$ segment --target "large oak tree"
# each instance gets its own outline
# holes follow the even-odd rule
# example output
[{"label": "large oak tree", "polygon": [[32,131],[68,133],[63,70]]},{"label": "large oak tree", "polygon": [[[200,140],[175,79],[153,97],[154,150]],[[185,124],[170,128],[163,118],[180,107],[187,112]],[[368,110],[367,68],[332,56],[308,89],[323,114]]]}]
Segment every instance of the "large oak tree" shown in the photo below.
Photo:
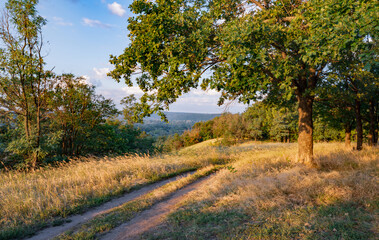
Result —
[{"label": "large oak tree", "polygon": [[[295,96],[298,102],[299,120],[299,144],[298,161],[304,163],[316,166],[313,157],[313,131],[312,110],[315,91],[324,77],[324,72],[330,62],[339,60],[343,52],[362,45],[373,24],[362,13],[375,17],[374,1],[326,0],[322,1],[288,0],[157,0],[153,1],[135,0],[130,7],[135,16],[129,19],[130,44],[120,56],[111,56],[111,62],[116,67],[109,75],[118,81],[123,77],[127,85],[133,85],[133,76],[136,76],[136,82],[145,93],[135,111],[148,115],[154,112],[159,112],[166,108],[180,96],[201,85],[203,89],[211,88],[221,92],[220,105],[226,100],[237,99],[245,104],[260,97],[281,94],[283,99],[289,99]],[[338,21],[347,21],[352,20],[348,29],[338,25]],[[365,23],[365,29],[359,28]]]}]

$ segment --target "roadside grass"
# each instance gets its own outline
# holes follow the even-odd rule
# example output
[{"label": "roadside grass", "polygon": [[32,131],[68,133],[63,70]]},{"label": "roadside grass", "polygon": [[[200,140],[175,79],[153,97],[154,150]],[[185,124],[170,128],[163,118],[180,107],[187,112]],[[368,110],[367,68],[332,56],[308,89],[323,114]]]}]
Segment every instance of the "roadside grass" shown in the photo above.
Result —
[{"label": "roadside grass", "polygon": [[136,155],[132,156],[95,158],[97,157],[82,158],[63,164],[59,167],[42,168],[32,172],[0,172],[0,239],[8,239],[21,238],[32,235],[37,231],[47,227],[63,224],[67,216],[83,212],[87,209],[101,204],[117,196],[151,183],[214,164],[222,164],[230,160],[229,155],[218,149],[212,148],[205,151],[188,151],[184,154],[176,153],[151,157],[146,155],[142,156]]},{"label": "roadside grass", "polygon": [[287,147],[273,147],[269,145],[261,145],[243,144],[234,148],[234,158],[236,159],[228,169],[222,169],[212,177],[211,184],[191,193],[178,211],[171,214],[166,223],[154,231],[143,235],[141,239],[346,239],[377,239],[379,226],[379,188],[378,183],[379,147],[368,147],[359,152],[345,149],[342,143],[317,143],[315,147],[315,156],[320,165],[319,170],[296,164],[296,144],[286,145]]},{"label": "roadside grass", "polygon": [[150,192],[132,201],[126,203],[108,212],[96,217],[88,222],[82,225],[79,229],[75,229],[70,232],[67,232],[56,238],[62,240],[68,240],[75,239],[77,240],[94,239],[100,235],[108,232],[118,226],[130,220],[140,212],[165,199],[173,193],[189,184],[194,182],[200,178],[207,176],[217,171],[224,166],[222,164],[217,166],[209,166],[198,170],[193,175],[189,175],[169,183]]}]

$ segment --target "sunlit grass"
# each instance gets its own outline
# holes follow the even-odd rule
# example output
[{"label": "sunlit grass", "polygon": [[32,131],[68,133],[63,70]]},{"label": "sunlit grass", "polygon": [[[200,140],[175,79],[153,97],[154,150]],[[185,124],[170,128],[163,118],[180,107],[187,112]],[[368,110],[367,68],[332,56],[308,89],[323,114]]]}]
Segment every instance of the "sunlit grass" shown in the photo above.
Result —
[{"label": "sunlit grass", "polygon": [[110,231],[116,227],[132,219],[138,213],[150,207],[156,203],[166,198],[176,191],[197,180],[214,172],[223,167],[222,165],[216,166],[211,165],[198,170],[194,174],[184,177],[160,187],[132,201],[126,203],[108,212],[96,217],[83,225],[78,229],[73,229],[72,233],[70,231],[55,238],[58,239],[65,239],[67,240],[72,239],[93,239],[102,234],[104,234]]},{"label": "sunlit grass", "polygon": [[57,224],[63,222],[59,220],[70,214],[81,212],[86,208],[100,204],[133,188],[177,174],[220,162],[228,161],[228,157],[220,151],[213,150],[201,153],[193,153],[189,151],[185,154],[175,154],[152,157],[148,156],[128,156],[109,158],[101,158],[91,157],[72,161],[57,168],[46,168],[26,173],[13,171],[0,173],[0,239],[23,236],[50,224]]},{"label": "sunlit grass", "polygon": [[315,156],[320,165],[319,169],[310,168],[296,163],[297,148],[295,144],[283,145],[267,144],[245,144],[232,148],[236,159],[231,168],[219,171],[212,179],[210,184],[190,194],[180,210],[170,216],[166,226],[152,234],[147,234],[143,239],[176,239],[183,235],[188,239],[373,239],[378,233],[378,197],[379,193],[378,180],[379,148],[366,148],[362,151],[346,150],[343,144],[335,143],[321,143],[315,145]]}]

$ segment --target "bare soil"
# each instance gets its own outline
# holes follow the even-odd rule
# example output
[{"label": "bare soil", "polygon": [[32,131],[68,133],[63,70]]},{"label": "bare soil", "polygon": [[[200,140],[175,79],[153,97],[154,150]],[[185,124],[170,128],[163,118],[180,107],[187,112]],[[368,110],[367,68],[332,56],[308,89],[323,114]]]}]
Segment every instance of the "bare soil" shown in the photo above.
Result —
[{"label": "bare soil", "polygon": [[129,221],[114,229],[110,232],[99,239],[106,240],[131,240],[140,239],[140,235],[146,232],[154,231],[156,229],[163,223],[169,214],[173,212],[180,207],[181,203],[187,198],[187,194],[203,186],[209,182],[211,176],[208,176],[197,181],[179,190],[172,195],[166,200],[159,203],[155,205],[151,208],[140,213],[136,217]]}]

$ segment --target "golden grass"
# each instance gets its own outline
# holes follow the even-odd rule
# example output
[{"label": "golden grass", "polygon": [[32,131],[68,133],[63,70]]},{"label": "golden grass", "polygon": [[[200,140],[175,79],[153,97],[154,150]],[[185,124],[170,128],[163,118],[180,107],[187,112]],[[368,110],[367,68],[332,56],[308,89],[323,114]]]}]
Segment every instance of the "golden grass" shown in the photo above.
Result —
[{"label": "golden grass", "polygon": [[12,231],[12,228],[34,225],[39,222],[51,221],[56,216],[62,217],[92,205],[97,205],[113,196],[118,195],[136,186],[154,181],[178,172],[206,166],[215,163],[221,159],[228,159],[222,153],[214,151],[193,154],[189,152],[185,155],[175,154],[152,157],[148,156],[128,156],[109,158],[101,158],[91,157],[73,161],[58,168],[46,168],[27,173],[17,172],[0,172],[0,229],[4,231]]},{"label": "golden grass", "polygon": [[[338,235],[337,239],[353,233],[348,231],[364,231],[357,226],[365,225],[367,220],[356,220],[352,218],[339,229],[333,229],[330,234],[328,228],[323,225],[326,220],[314,212],[310,213],[302,219],[295,219],[294,215],[300,215],[297,209],[303,208],[308,209],[336,206],[340,203],[353,203],[366,209],[375,219],[370,231],[377,232],[378,226],[375,203],[377,203],[379,194],[378,176],[379,156],[379,147],[368,147],[361,151],[346,150],[343,144],[337,143],[321,143],[315,144],[315,159],[321,164],[319,169],[310,168],[296,163],[297,144],[290,144],[286,145],[246,143],[232,148],[235,160],[231,169],[223,169],[213,176],[211,184],[191,193],[180,211],[171,217],[171,226],[165,228],[161,236],[149,236],[153,239],[171,239],[182,234],[194,238],[201,236],[205,238],[229,238],[222,234],[226,231],[231,236],[230,229],[222,229],[218,222],[215,226],[208,222],[208,227],[195,224],[210,215],[210,219],[216,219],[226,212],[238,212],[245,216],[251,217],[253,222],[257,223],[258,219],[272,223],[266,225],[271,230],[262,233],[262,226],[250,229],[255,234],[249,235],[239,235],[238,239],[265,239],[304,238],[318,238],[323,234],[329,238],[334,236],[334,231],[347,231],[346,235]],[[313,219],[318,227],[310,233],[302,230],[304,221],[309,221]],[[282,216],[291,216],[292,220],[283,225]],[[243,231],[245,225],[238,224],[239,232]],[[233,217],[226,217],[225,221],[234,222]],[[295,230],[299,231],[299,235],[291,235]],[[357,227],[352,228],[345,225],[356,225]],[[273,211],[273,215],[267,215]],[[316,231],[320,231],[318,236]],[[270,219],[274,216],[274,220]]]},{"label": "golden grass", "polygon": [[217,166],[211,165],[198,170],[194,174],[183,177],[173,182],[168,183],[132,201],[126,203],[94,218],[80,227],[79,229],[75,229],[71,232],[69,231],[55,238],[56,239],[93,239],[100,235],[108,232],[120,225],[132,219],[138,213],[150,207],[160,201],[166,198],[176,191],[194,182],[199,179],[217,171],[224,166],[221,165]]},{"label": "golden grass", "polygon": [[272,148],[243,152],[235,156],[238,160],[233,164],[235,172],[225,169],[220,171],[214,178],[211,185],[194,193],[192,197],[194,202],[200,202],[206,200],[211,200],[216,202],[214,207],[223,206],[233,207],[238,206],[243,208],[254,205],[255,209],[264,209],[270,207],[282,207],[295,202],[327,204],[333,201],[353,199],[361,202],[373,200],[378,196],[379,190],[377,171],[379,162],[379,148],[367,148],[361,152],[345,150],[343,144],[333,143],[315,144],[316,160],[320,162],[322,168],[318,169],[309,168],[295,163],[297,149],[295,143],[287,148]]}]

